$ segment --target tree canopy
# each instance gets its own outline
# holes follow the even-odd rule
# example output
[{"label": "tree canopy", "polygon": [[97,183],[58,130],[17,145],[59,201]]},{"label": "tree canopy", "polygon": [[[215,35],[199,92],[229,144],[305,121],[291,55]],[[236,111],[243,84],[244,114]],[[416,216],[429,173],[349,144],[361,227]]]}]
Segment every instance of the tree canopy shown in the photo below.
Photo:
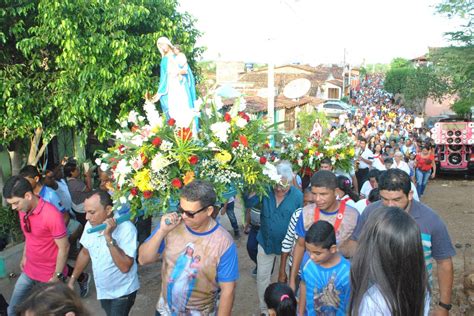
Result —
[{"label": "tree canopy", "polygon": [[46,144],[58,130],[65,127],[75,128],[77,133],[84,135],[92,131],[100,138],[105,138],[108,130],[113,129],[118,115],[142,104],[144,92],[148,90],[155,91],[158,83],[160,56],[155,44],[158,37],[166,36],[174,43],[180,44],[182,51],[187,55],[189,64],[194,67],[196,58],[201,54],[202,48],[195,48],[196,39],[200,34],[194,26],[194,21],[189,14],[177,12],[177,0],[138,0],[116,1],[84,0],[43,0],[29,1],[15,0],[0,9],[1,81],[2,100],[0,108],[0,144],[7,144],[16,139],[29,137],[39,130]]}]

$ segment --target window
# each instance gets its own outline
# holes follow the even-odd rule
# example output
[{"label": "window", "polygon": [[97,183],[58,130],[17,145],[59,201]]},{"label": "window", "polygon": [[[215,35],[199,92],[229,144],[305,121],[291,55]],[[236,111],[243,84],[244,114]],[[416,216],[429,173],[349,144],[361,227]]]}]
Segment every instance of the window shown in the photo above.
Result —
[{"label": "window", "polygon": [[339,89],[337,88],[328,88],[328,99],[339,99]]}]

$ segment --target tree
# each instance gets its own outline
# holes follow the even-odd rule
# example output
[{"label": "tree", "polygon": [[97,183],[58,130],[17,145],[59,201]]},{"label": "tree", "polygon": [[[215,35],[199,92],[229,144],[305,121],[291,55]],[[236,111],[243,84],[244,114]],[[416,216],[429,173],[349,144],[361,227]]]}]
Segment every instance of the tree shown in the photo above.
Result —
[{"label": "tree", "polygon": [[403,58],[397,57],[392,60],[390,64],[390,68],[391,70],[395,69],[406,68],[412,68],[411,61]]},{"label": "tree", "polygon": [[85,136],[92,131],[103,140],[115,126],[117,117],[142,104],[143,95],[146,90],[155,90],[158,82],[160,55],[155,45],[158,36],[167,36],[172,41],[181,45],[191,67],[195,67],[195,60],[202,52],[202,48],[195,48],[195,42],[200,33],[194,27],[194,21],[189,14],[176,12],[177,0],[137,0],[119,1],[77,0],[73,1],[47,0],[25,1],[15,0],[0,9],[1,25],[0,38],[1,45],[0,62],[2,101],[0,109],[0,145],[8,145],[15,141],[30,138],[29,163],[36,164],[50,140],[61,128],[74,128],[76,133]]},{"label": "tree", "polygon": [[402,94],[407,84],[407,79],[409,75],[413,72],[414,68],[396,68],[388,71],[385,78],[384,85],[384,89],[388,92],[395,94]]},{"label": "tree", "polygon": [[430,56],[438,72],[438,77],[445,81],[450,94],[459,96],[452,107],[453,111],[462,116],[468,115],[474,105],[474,44],[473,37],[474,15],[474,1],[458,0],[444,0],[435,7],[438,14],[446,15],[450,18],[455,17],[463,21],[459,30],[444,33],[455,46],[447,47],[434,50]]}]

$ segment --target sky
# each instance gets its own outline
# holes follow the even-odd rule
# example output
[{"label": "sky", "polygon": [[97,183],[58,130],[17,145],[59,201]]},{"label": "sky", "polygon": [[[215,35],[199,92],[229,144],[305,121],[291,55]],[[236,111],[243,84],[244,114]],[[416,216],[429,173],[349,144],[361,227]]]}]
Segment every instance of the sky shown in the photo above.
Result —
[{"label": "sky", "polygon": [[389,63],[395,56],[410,59],[424,55],[430,47],[446,46],[449,42],[443,37],[444,32],[455,30],[461,21],[450,21],[447,17],[435,14],[434,7],[440,0],[285,0],[179,0],[179,11],[186,11],[196,18],[196,28],[204,34],[198,41],[196,45],[207,47],[203,60],[237,61],[280,64],[297,62],[315,65],[325,63],[343,63],[345,49],[345,61],[356,66],[365,63]]}]

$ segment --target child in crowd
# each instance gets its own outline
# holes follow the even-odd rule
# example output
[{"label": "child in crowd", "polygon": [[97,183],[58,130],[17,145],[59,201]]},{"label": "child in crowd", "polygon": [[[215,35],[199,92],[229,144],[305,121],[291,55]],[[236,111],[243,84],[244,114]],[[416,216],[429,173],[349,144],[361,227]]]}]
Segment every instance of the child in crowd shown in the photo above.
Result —
[{"label": "child in crowd", "polygon": [[291,288],[285,283],[271,283],[267,288],[264,295],[264,299],[268,309],[269,316],[297,316],[297,302],[294,294]]},{"label": "child in crowd", "polygon": [[[282,251],[280,263],[280,267],[278,281],[281,282],[287,282],[288,277],[288,273],[291,268],[292,264],[294,246],[295,246],[297,238],[295,235],[295,227],[299,217],[300,217],[303,208],[298,208],[293,214],[290,220],[290,223],[288,227],[287,232],[283,241],[282,242]],[[303,200],[304,206],[313,203],[313,195],[309,186],[304,191]]]},{"label": "child in crowd", "polygon": [[332,315],[341,316],[346,315],[347,308],[350,300],[350,262],[337,252],[335,229],[330,223],[320,220],[311,226],[307,232],[305,238],[305,243],[306,251],[301,271],[301,275],[299,309],[299,315]]}]

